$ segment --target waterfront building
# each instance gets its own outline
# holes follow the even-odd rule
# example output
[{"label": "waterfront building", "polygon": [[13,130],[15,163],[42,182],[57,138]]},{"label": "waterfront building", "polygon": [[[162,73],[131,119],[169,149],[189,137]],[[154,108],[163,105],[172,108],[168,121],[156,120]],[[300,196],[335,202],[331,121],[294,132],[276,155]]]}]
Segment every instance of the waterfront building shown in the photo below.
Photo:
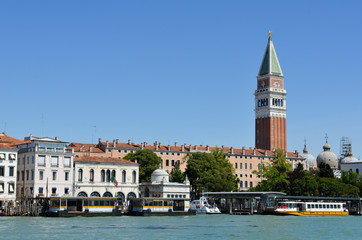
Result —
[{"label": "waterfront building", "polygon": [[[129,140],[125,143],[121,143],[118,139],[111,141],[102,141],[100,138],[98,144],[93,144],[72,143],[67,147],[74,150],[75,159],[84,156],[90,156],[118,158],[124,158],[127,154],[136,152],[138,150],[149,149],[162,159],[162,168],[170,173],[176,164],[180,164],[180,169],[185,172],[187,161],[187,154],[195,152],[204,152],[209,153],[214,150],[219,149],[227,153],[227,158],[234,167],[236,176],[240,181],[240,190],[246,190],[257,185],[263,179],[252,173],[255,170],[259,170],[262,163],[270,163],[275,155],[275,151],[252,148],[238,148],[222,146],[220,147],[214,147],[198,145],[188,145],[184,144],[180,146],[176,143],[173,145],[163,145],[157,141],[150,145],[146,142],[139,144],[133,143]],[[305,159],[298,151],[294,152],[285,152],[284,155],[291,164],[294,170],[300,162],[306,170]]]},{"label": "waterfront building", "polygon": [[140,183],[139,187],[140,189],[140,197],[151,197],[162,198],[185,199],[190,199],[190,183],[187,177],[187,175],[183,183],[169,182],[169,175],[161,166],[157,169],[151,174],[151,182]]},{"label": "waterfront building", "polygon": [[73,153],[72,149],[66,149],[67,143],[59,140],[58,138],[53,139],[48,137],[40,138],[31,136],[24,138],[25,142],[17,145],[19,150],[18,154],[17,187],[17,198],[28,198],[56,196],[66,196],[71,195],[73,190],[72,186],[73,180]]},{"label": "waterfront building", "polygon": [[267,150],[282,149],[287,152],[286,116],[286,91],[284,88],[284,78],[277,56],[271,37],[271,32],[269,32],[269,37],[267,45],[260,69],[257,78],[257,88],[254,93],[255,97],[255,147],[258,149],[265,149]]},{"label": "waterfront building", "polygon": [[74,169],[75,173],[74,188],[75,189],[74,196],[83,197],[118,197],[122,198],[122,203],[138,196],[139,172],[139,165],[136,163],[117,158],[88,156],[84,155],[85,156],[78,157],[74,159]]},{"label": "waterfront building", "polygon": [[13,203],[9,205],[13,206],[16,196],[16,183],[17,161],[18,149],[12,146],[13,145],[21,142],[22,141],[8,136],[4,133],[0,133],[0,209],[7,207],[9,202]]},{"label": "waterfront building", "polygon": [[338,158],[335,153],[331,151],[331,147],[328,143],[328,139],[326,136],[326,143],[323,147],[323,151],[317,156],[317,162],[318,168],[321,163],[324,163],[329,165],[331,169],[336,170],[338,170]]}]

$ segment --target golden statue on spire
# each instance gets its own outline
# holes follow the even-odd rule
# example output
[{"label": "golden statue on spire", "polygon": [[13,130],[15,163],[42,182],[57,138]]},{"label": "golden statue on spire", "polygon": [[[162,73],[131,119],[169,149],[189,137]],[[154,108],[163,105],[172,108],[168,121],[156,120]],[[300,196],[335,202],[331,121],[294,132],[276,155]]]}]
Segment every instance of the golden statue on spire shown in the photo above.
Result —
[{"label": "golden statue on spire", "polygon": [[269,37],[273,36],[272,35],[272,31],[269,31]]}]

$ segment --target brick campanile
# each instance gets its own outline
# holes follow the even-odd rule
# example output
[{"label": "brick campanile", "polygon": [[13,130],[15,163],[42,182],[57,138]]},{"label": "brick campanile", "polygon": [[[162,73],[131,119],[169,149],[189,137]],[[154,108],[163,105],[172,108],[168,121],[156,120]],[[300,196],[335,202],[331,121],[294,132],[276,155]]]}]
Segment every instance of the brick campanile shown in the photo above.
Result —
[{"label": "brick campanile", "polygon": [[255,96],[255,147],[257,148],[270,150],[277,149],[282,149],[287,152],[286,118],[286,91],[284,88],[284,78],[274,47],[271,36],[271,32],[269,32],[269,37],[268,42],[262,63],[257,78],[257,89],[254,94]]}]

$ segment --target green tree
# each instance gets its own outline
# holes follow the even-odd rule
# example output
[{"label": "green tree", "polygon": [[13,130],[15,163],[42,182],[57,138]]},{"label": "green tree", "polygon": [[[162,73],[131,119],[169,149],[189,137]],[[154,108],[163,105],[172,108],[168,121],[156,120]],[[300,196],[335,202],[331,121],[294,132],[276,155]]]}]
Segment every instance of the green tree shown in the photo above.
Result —
[{"label": "green tree", "polygon": [[333,170],[330,167],[330,165],[323,162],[321,162],[318,167],[319,167],[319,176],[322,177],[334,178]]},{"label": "green tree", "polygon": [[197,152],[188,154],[187,158],[188,158],[186,170],[185,172],[189,179],[191,184],[192,190],[196,195],[198,197],[201,191],[208,191],[212,192],[225,191],[231,191],[237,189],[237,181],[233,167],[226,157],[228,154],[218,149],[209,153]]},{"label": "green tree", "polygon": [[289,184],[289,178],[288,174],[291,170],[291,164],[288,162],[283,154],[283,150],[279,149],[275,150],[276,155],[273,159],[270,164],[262,164],[259,171],[253,171],[253,173],[267,179],[260,183],[254,188],[250,189],[250,191],[277,191],[286,192]]},{"label": "green tree", "polygon": [[152,150],[146,149],[144,150],[139,150],[134,153],[130,153],[125,156],[124,159],[129,161],[136,162],[139,164],[139,181],[140,183],[145,182],[150,182],[151,180],[151,176],[152,172],[158,168],[159,168],[160,164],[162,164],[162,159],[155,154]]},{"label": "green tree", "polygon": [[170,179],[171,182],[176,182],[183,183],[183,182],[185,178],[181,170],[180,169],[180,162],[178,161],[176,161],[174,168],[171,170]]}]

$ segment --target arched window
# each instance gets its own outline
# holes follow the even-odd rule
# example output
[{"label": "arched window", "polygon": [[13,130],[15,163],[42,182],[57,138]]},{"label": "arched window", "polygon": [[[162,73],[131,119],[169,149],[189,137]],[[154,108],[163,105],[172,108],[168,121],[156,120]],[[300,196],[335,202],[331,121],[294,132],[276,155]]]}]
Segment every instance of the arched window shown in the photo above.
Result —
[{"label": "arched window", "polygon": [[283,100],[281,100],[281,106],[283,106]]},{"label": "arched window", "polygon": [[87,193],[86,193],[82,191],[83,192],[79,192],[77,196],[80,197],[88,197]]},{"label": "arched window", "polygon": [[250,187],[253,187],[253,182],[250,182]]},{"label": "arched window", "polygon": [[129,200],[135,198],[136,198],[136,194],[132,192],[131,192],[127,194],[127,200]]},{"label": "arched window", "polygon": [[356,173],[359,174],[359,170],[360,169],[356,168]]},{"label": "arched window", "polygon": [[126,172],[124,169],[122,172],[122,183],[126,183]]},{"label": "arched window", "polygon": [[110,170],[107,170],[106,175],[106,182],[110,182]]},{"label": "arched window", "polygon": [[94,182],[94,171],[92,168],[90,171],[90,179],[89,177],[90,182]]},{"label": "arched window", "polygon": [[101,182],[105,182],[105,170],[101,170]]},{"label": "arched window", "polygon": [[125,202],[125,195],[121,192],[117,192],[116,197],[121,198],[119,199],[123,202]]},{"label": "arched window", "polygon": [[133,170],[132,175],[132,183],[136,183],[136,175],[137,175],[135,170],[134,172]]},{"label": "arched window", "polygon": [[268,99],[266,99],[266,106],[268,106]]},{"label": "arched window", "polygon": [[82,182],[83,176],[83,171],[84,170],[80,169],[78,171],[78,181],[81,182]]},{"label": "arched window", "polygon": [[245,181],[245,188],[248,188],[248,183],[249,182]]},{"label": "arched window", "polygon": [[171,162],[171,166],[175,166],[175,161],[173,159]]},{"label": "arched window", "polygon": [[240,181],[240,188],[243,188],[243,181]]},{"label": "arched window", "polygon": [[100,197],[100,194],[97,192],[93,192],[89,195],[92,197]]},{"label": "arched window", "polygon": [[108,192],[105,192],[103,195],[103,197],[113,197],[112,193]]}]

